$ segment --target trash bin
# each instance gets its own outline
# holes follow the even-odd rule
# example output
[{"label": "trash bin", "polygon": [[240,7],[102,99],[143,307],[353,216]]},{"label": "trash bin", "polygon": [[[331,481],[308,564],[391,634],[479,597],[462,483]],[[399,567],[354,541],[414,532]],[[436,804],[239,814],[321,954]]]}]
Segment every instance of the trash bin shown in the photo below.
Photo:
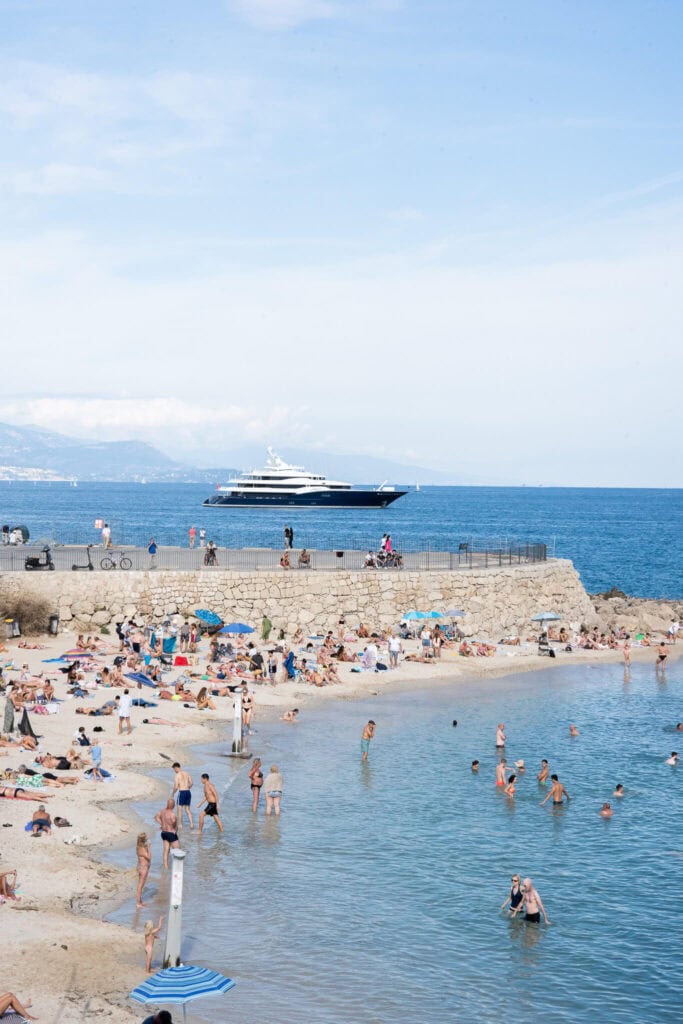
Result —
[{"label": "trash bin", "polygon": [[49,617],[49,633],[54,636],[58,634],[59,630],[59,618],[58,614],[51,614]]},{"label": "trash bin", "polygon": [[339,559],[344,557],[344,551],[337,550],[335,553],[336,557],[339,558]]}]

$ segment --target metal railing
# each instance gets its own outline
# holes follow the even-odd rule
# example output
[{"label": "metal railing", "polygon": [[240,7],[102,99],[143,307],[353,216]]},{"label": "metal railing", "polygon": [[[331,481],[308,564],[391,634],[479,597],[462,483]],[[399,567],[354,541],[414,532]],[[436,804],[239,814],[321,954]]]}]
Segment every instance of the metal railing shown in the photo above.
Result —
[{"label": "metal railing", "polygon": [[[541,543],[481,545],[466,541],[458,544],[453,551],[437,550],[428,545],[418,550],[394,550],[395,558],[382,565],[375,550],[354,548],[308,549],[308,561],[301,558],[301,547],[288,552],[289,567],[282,564],[283,549],[217,547],[215,563],[207,558],[207,548],[186,548],[159,546],[156,555],[151,556],[146,547],[116,546],[106,550],[103,546],[69,545],[54,544],[49,550],[55,570],[87,572],[166,571],[298,571],[364,570],[371,572],[469,570],[543,561],[547,560],[547,546]],[[41,563],[46,561],[40,543],[16,546],[5,545],[0,547],[0,572],[25,571],[52,571],[41,567],[26,570],[26,558]],[[373,551],[375,565],[367,565],[369,551]],[[93,569],[88,568],[88,549]],[[115,568],[106,568],[110,561],[114,563]]]}]

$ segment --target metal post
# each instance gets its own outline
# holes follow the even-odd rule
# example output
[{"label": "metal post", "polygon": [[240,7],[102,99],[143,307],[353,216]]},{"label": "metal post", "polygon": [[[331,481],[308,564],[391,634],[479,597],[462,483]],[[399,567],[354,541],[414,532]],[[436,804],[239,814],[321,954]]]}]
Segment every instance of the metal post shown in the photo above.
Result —
[{"label": "metal post", "polygon": [[242,697],[241,691],[236,694],[234,705],[233,732],[232,754],[240,754],[242,751]]},{"label": "metal post", "polygon": [[172,864],[171,883],[169,902],[166,940],[163,964],[163,968],[176,967],[181,964],[181,937],[182,915],[183,875],[185,852],[177,849],[171,849]]}]

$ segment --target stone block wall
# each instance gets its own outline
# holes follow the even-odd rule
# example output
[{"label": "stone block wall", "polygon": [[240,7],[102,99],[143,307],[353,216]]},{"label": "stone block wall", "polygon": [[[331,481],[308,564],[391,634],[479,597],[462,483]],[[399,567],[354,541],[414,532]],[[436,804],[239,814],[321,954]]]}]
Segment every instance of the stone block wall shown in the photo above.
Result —
[{"label": "stone block wall", "polygon": [[191,616],[196,608],[209,608],[228,621],[243,621],[257,627],[264,613],[290,634],[300,625],[305,631],[335,629],[341,614],[352,627],[360,620],[371,627],[392,626],[411,608],[423,611],[462,608],[467,614],[458,623],[465,634],[495,640],[507,634],[528,634],[532,616],[542,611],[555,611],[569,627],[592,623],[596,613],[571,561],[558,559],[545,562],[474,570],[430,571],[387,570],[335,571],[306,570],[243,572],[225,570],[96,572],[92,573],[7,573],[0,575],[0,612],[4,597],[35,594],[47,599],[65,628],[93,632],[128,617],[162,619],[168,616]]}]

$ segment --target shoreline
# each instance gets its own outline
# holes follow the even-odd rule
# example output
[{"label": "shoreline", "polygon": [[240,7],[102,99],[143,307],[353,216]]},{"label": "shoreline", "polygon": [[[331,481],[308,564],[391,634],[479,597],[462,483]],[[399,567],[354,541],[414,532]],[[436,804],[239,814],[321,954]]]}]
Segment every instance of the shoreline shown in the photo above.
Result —
[{"label": "shoreline", "polygon": [[[0,914],[11,913],[12,944],[19,952],[6,985],[19,995],[31,995],[37,1016],[53,1013],[60,1024],[78,1024],[85,1010],[114,1016],[122,1024],[137,1024],[141,1013],[127,1000],[127,993],[145,978],[141,933],[102,918],[120,909],[135,893],[134,851],[128,869],[105,862],[104,851],[132,849],[141,819],[134,805],[159,798],[160,807],[169,788],[156,775],[173,760],[196,766],[195,748],[232,737],[232,701],[226,698],[209,717],[166,701],[159,710],[183,727],[141,725],[141,711],[133,718],[132,762],[126,736],[119,738],[110,727],[103,740],[104,766],[116,770],[116,785],[88,782],[54,791],[47,810],[67,816],[74,826],[30,844],[21,827],[38,805],[15,801],[2,801],[3,819],[14,826],[3,831],[2,869],[18,868],[22,903],[6,902],[0,909]],[[447,650],[438,664],[402,662],[398,670],[354,676],[344,664],[341,684],[318,689],[299,682],[254,687],[256,720],[274,721],[287,707],[330,707],[339,700],[358,701],[377,696],[456,686],[472,686],[481,681],[562,665],[622,664],[622,651],[576,652],[550,660],[519,648],[493,658],[461,659]],[[60,723],[59,736],[50,735],[51,750],[69,742],[75,726],[83,723],[90,734],[94,721],[73,714],[73,701],[61,706],[65,713],[48,719]],[[33,666],[66,646],[65,633],[37,653],[11,645],[10,653]],[[163,884],[156,831],[150,831],[153,844],[152,873],[155,884]],[[633,664],[654,663],[654,649],[636,647],[632,653]],[[0,762],[2,769],[28,759],[14,751]],[[683,644],[670,648],[671,661],[683,657]],[[93,957],[93,949],[108,949],[108,957]],[[83,839],[79,845],[64,845],[75,834]],[[163,939],[156,947],[155,963],[163,952]],[[31,718],[36,733],[44,719]],[[121,973],[131,978],[122,992]],[[115,718],[96,721],[115,724]]]}]

